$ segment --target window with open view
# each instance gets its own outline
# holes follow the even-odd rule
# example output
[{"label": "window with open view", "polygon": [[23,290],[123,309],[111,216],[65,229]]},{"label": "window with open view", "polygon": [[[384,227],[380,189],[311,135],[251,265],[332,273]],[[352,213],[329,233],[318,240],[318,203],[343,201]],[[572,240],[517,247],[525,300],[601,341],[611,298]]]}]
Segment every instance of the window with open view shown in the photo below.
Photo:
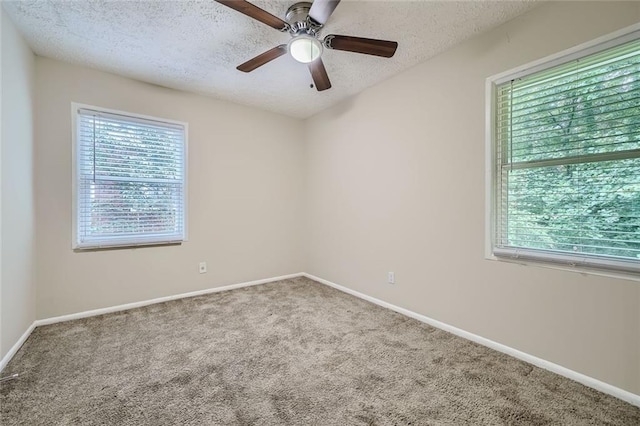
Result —
[{"label": "window with open view", "polygon": [[514,257],[589,267],[635,271],[640,271],[640,42],[638,33],[629,33],[524,71],[489,79],[491,98],[491,224],[490,229],[492,254],[498,257]]},{"label": "window with open view", "polygon": [[75,216],[74,237],[74,248],[79,249],[173,243],[185,241],[186,191],[185,167],[186,149],[186,124],[73,104],[72,110],[75,121],[74,144],[74,212]]}]

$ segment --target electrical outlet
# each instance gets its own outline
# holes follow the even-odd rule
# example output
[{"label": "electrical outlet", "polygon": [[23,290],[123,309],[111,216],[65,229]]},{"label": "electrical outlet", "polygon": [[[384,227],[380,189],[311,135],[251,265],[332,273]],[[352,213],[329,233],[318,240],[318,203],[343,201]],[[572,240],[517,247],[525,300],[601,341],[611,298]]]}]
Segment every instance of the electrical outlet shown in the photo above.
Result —
[{"label": "electrical outlet", "polygon": [[393,272],[388,272],[388,283],[391,284],[395,284],[395,273]]},{"label": "electrical outlet", "polygon": [[200,262],[199,265],[199,273],[202,274],[206,273],[207,271],[207,267],[206,262]]}]

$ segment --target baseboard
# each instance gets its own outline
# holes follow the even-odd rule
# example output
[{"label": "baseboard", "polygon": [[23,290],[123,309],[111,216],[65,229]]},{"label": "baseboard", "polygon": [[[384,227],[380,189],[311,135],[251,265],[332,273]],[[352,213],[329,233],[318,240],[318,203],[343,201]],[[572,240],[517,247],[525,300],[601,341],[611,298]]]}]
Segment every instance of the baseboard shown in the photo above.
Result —
[{"label": "baseboard", "polygon": [[0,362],[0,373],[27,339],[34,329],[38,326],[51,324],[131,309],[174,300],[258,285],[281,280],[303,276],[346,293],[399,313],[448,332],[511,356],[565,377],[602,392],[613,396],[636,406],[640,407],[640,396],[567,368],[461,329],[423,315],[378,299],[307,273],[292,274],[191,292],[126,304],[44,319],[35,321],[26,331]]},{"label": "baseboard", "polygon": [[263,284],[276,281],[303,276],[305,273],[298,273],[252,281],[201,290],[158,298],[114,306],[44,319],[34,321],[4,357],[0,361],[0,373],[17,352],[37,326],[49,325],[61,322],[84,318],[126,310],[174,300],[230,290]]},{"label": "baseboard", "polygon": [[276,281],[303,276],[304,273],[291,274],[258,280],[217,287],[185,293],[125,304],[54,317],[34,321],[27,330],[2,359],[0,362],[0,372],[2,371],[24,343],[36,327],[46,325],[116,312],[174,300],[236,289],[263,284]]},{"label": "baseboard", "polygon": [[394,311],[466,339],[514,357],[521,360],[570,379],[609,395],[613,396],[636,406],[640,407],[640,396],[570,369],[491,340],[439,321],[367,295],[310,274],[304,273],[303,275],[308,278],[354,296]]},{"label": "baseboard", "polygon": [[49,325],[61,322],[73,320],[127,310],[164,302],[185,298],[209,294],[263,284],[276,281],[303,276],[305,273],[298,273],[246,282],[185,293],[125,304],[92,310],[71,314],[48,318],[34,321],[35,326]]},{"label": "baseboard", "polygon": [[35,328],[36,325],[34,321],[19,339],[12,347],[7,353],[0,361],[0,373],[4,369],[9,362],[18,351],[28,338]]}]

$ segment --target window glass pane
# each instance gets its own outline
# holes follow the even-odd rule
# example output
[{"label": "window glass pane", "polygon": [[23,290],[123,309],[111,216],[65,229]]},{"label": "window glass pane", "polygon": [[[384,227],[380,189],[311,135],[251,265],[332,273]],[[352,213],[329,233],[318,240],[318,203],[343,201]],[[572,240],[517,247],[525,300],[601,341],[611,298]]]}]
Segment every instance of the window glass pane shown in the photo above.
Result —
[{"label": "window glass pane", "polygon": [[84,209],[81,213],[80,221],[86,228],[86,234],[105,236],[125,235],[170,233],[179,228],[183,218],[180,209],[180,200],[181,192],[177,184],[172,184],[148,182],[134,182],[99,180],[83,180],[81,185],[82,191],[90,194],[90,200],[83,204]]},{"label": "window glass pane", "polygon": [[184,240],[185,204],[184,170],[185,134],[184,127],[176,124],[116,114],[90,109],[79,109],[77,131],[77,244],[79,248],[173,242]]},{"label": "window glass pane", "polygon": [[508,227],[506,244],[513,247],[534,248],[575,253],[581,253],[640,258],[640,158],[625,160],[564,165],[513,170],[508,173]]},{"label": "window glass pane", "polygon": [[[640,124],[640,41],[636,41],[618,48],[625,56],[615,61],[609,59],[602,64],[579,60],[562,67],[565,72],[558,77],[553,70],[545,72],[556,76],[552,79],[543,79],[527,85],[509,83],[503,86],[500,95],[499,127],[508,127],[509,136],[510,162],[517,163],[627,150],[640,149],[640,135],[638,131]],[[630,46],[635,46],[635,50],[628,51]]]},{"label": "window glass pane", "polygon": [[522,251],[534,257],[537,250],[545,255],[540,258],[549,259],[549,253],[556,253],[559,260],[582,256],[589,265],[627,265],[631,262],[640,270],[640,40],[635,40],[600,52],[501,84],[496,89],[495,188],[497,192],[495,200],[494,248],[511,250],[515,253]]}]

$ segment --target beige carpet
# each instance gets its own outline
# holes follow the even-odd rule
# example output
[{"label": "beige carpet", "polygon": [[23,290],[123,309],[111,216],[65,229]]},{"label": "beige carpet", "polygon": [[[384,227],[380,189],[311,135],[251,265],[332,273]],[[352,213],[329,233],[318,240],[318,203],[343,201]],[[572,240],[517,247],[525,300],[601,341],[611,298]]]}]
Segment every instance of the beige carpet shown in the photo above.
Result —
[{"label": "beige carpet", "polygon": [[37,328],[2,374],[23,373],[20,379],[0,384],[0,425],[384,425],[458,425],[462,424],[575,425],[640,425],[640,409],[569,380],[301,277],[263,285],[165,303],[128,311]]}]

